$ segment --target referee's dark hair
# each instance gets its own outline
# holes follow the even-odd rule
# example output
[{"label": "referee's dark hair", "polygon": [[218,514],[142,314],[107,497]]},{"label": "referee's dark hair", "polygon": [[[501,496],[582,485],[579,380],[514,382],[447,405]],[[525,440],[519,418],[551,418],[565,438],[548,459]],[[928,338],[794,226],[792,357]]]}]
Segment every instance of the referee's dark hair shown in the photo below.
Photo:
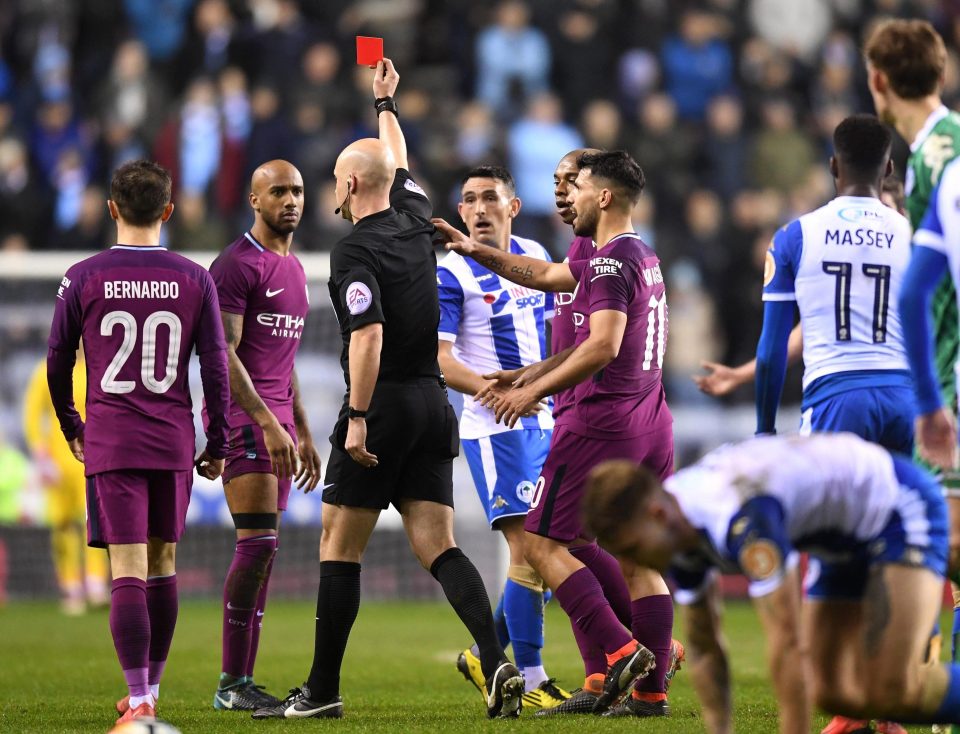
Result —
[{"label": "referee's dark hair", "polygon": [[113,175],[110,187],[110,196],[124,221],[133,226],[146,227],[160,220],[171,199],[172,181],[168,171],[157,163],[147,160],[134,160],[120,166]]},{"label": "referee's dark hair", "polygon": [[611,184],[627,198],[632,206],[638,201],[645,185],[645,176],[640,166],[629,153],[623,150],[581,154],[576,163],[581,170],[589,169],[591,175],[605,180]]},{"label": "referee's dark hair", "polygon": [[484,178],[502,181],[507,187],[512,196],[516,194],[516,186],[515,181],[511,173],[506,168],[501,166],[484,165],[472,168],[464,175],[461,181],[461,187],[471,178]]},{"label": "referee's dark hair", "polygon": [[876,116],[869,114],[856,114],[846,118],[836,127],[833,137],[835,158],[846,170],[855,175],[870,180],[882,177],[890,155],[892,143],[892,133]]}]

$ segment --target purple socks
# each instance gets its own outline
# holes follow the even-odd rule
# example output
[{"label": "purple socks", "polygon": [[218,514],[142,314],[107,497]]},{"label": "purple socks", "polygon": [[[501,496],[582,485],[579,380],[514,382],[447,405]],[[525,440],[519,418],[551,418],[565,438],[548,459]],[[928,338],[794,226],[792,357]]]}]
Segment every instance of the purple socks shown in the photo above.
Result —
[{"label": "purple socks", "polygon": [[146,581],[133,577],[122,577],[113,580],[109,621],[116,651],[131,697],[146,696],[150,694],[148,675],[148,655],[151,643],[151,629],[146,596]]},{"label": "purple socks", "polygon": [[146,603],[150,627],[150,640],[148,661],[149,673],[149,685],[159,686],[173,637],[178,615],[178,599],[176,574],[168,576],[148,578],[146,584]]},{"label": "purple socks", "polygon": [[599,648],[606,654],[613,654],[632,641],[631,634],[617,618],[605,596],[598,580],[588,568],[582,568],[572,574],[555,589],[555,595],[563,609],[592,645]]},{"label": "purple socks", "polygon": [[258,649],[268,591],[268,587],[274,561],[278,547],[278,540],[275,545],[274,552],[268,563],[258,597],[256,605],[256,610],[251,631],[251,640],[244,675],[252,678]]},{"label": "purple socks", "polygon": [[636,683],[636,690],[642,693],[665,694],[665,677],[669,667],[674,611],[672,599],[668,593],[640,598],[631,602],[632,612],[632,632],[635,639],[653,652],[656,658],[656,668]]},{"label": "purple socks", "polygon": [[225,581],[223,596],[224,609],[222,633],[222,672],[235,678],[243,677],[254,667],[251,658],[254,625],[258,606],[261,610],[261,593],[266,594],[266,580],[277,545],[277,538],[273,534],[237,540],[234,557]]}]

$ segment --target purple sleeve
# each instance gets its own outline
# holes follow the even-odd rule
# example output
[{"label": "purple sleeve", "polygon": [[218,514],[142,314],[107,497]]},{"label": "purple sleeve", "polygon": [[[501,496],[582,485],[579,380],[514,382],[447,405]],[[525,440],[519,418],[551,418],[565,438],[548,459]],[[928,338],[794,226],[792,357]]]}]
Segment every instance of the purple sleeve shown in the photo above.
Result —
[{"label": "purple sleeve", "polygon": [[48,351],[47,362],[47,379],[52,403],[59,421],[64,437],[69,441],[83,434],[84,424],[74,404],[73,387],[73,372],[77,353],[73,350],[62,350],[51,347]]},{"label": "purple sleeve", "polygon": [[226,353],[226,347],[216,290],[209,275],[205,282],[204,296],[197,338],[197,351],[200,363],[201,379],[208,419],[206,432],[207,440],[207,453],[214,458],[225,458],[228,438],[228,420],[227,415],[230,398],[229,371]]},{"label": "purple sleeve", "polygon": [[250,292],[256,287],[256,273],[249,265],[228,253],[215,261],[209,270],[214,282],[219,299],[219,309],[227,312],[241,315],[245,313]]},{"label": "purple sleeve", "polygon": [[589,312],[592,313],[603,310],[615,310],[627,313],[631,299],[630,274],[628,265],[612,258],[605,258],[597,257],[590,261],[587,277],[590,284],[589,293]]},{"label": "purple sleeve", "polygon": [[73,269],[69,269],[61,282],[56,297],[54,315],[48,345],[47,368],[48,386],[55,411],[65,438],[69,441],[82,434],[84,425],[74,403],[73,388],[73,371],[82,330],[80,295],[81,288]]},{"label": "purple sleeve", "polygon": [[578,281],[581,279],[583,272],[589,265],[589,259],[584,259],[582,260],[571,260],[567,262],[568,267],[569,267],[574,278]]}]

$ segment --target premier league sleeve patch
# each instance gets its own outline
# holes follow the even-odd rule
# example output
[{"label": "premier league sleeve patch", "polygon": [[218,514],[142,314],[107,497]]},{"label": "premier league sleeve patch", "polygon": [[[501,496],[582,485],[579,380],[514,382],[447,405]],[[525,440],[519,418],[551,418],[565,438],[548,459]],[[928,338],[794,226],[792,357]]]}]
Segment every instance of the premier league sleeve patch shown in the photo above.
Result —
[{"label": "premier league sleeve patch", "polygon": [[351,315],[356,316],[364,313],[369,309],[373,302],[372,294],[370,288],[362,282],[358,281],[351,282],[346,290],[346,305],[348,310]]},{"label": "premier league sleeve patch", "polygon": [[420,195],[427,198],[425,191],[412,179],[409,178],[404,181],[404,188],[412,192]]}]

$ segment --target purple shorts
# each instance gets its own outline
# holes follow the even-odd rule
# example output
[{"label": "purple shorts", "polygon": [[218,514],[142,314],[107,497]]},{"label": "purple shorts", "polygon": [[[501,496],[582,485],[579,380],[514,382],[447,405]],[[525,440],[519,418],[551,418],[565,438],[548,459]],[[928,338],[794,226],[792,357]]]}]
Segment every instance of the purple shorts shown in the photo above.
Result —
[{"label": "purple shorts", "polygon": [[526,531],[566,544],[578,538],[590,539],[582,527],[581,516],[581,505],[589,472],[604,460],[627,459],[643,465],[663,479],[674,472],[674,452],[672,426],[668,425],[665,429],[629,439],[613,440],[586,437],[572,432],[562,426],[554,428],[549,452],[536,485],[524,526]]},{"label": "purple shorts", "polygon": [[[273,474],[270,457],[265,445],[262,429],[256,423],[231,428],[222,480],[225,484],[235,477],[251,473]],[[292,484],[292,479],[278,479],[277,504],[280,511],[286,510]],[[283,427],[292,438],[295,445],[299,443],[294,425],[284,424]]]},{"label": "purple shorts", "polygon": [[88,545],[92,547],[105,547],[112,545],[146,543],[149,538],[156,538],[169,543],[178,542],[183,533],[193,480],[193,469],[187,470],[122,470],[105,472],[88,477],[86,484]]}]

